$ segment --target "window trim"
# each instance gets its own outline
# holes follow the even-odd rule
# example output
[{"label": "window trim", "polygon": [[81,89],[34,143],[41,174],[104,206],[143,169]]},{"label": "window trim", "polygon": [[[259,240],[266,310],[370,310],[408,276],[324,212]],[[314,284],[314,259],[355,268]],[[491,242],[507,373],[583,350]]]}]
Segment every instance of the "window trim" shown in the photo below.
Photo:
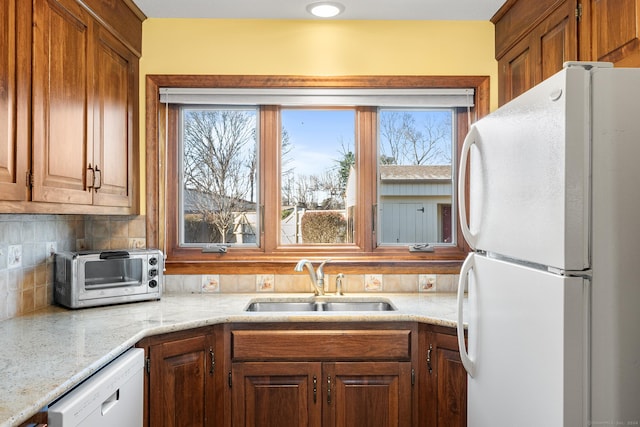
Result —
[{"label": "window trim", "polygon": [[[377,273],[415,273],[456,274],[469,249],[462,236],[458,219],[456,223],[458,240],[457,246],[439,247],[432,253],[410,253],[406,247],[376,246],[375,235],[364,232],[373,228],[373,213],[367,211],[376,204],[376,161],[364,164],[360,176],[365,178],[359,184],[358,206],[367,208],[358,209],[357,218],[356,245],[322,246],[278,247],[277,238],[262,240],[259,248],[246,248],[226,254],[204,254],[197,248],[168,247],[169,237],[177,231],[176,225],[167,219],[176,217],[167,210],[167,206],[173,206],[170,192],[165,190],[167,182],[177,182],[166,167],[170,158],[170,148],[166,143],[166,134],[176,134],[176,120],[169,120],[169,127],[165,132],[164,123],[174,112],[168,111],[159,100],[160,88],[175,87],[263,88],[272,87],[305,88],[388,88],[407,89],[430,88],[474,88],[474,107],[470,108],[471,117],[478,119],[489,113],[489,76],[349,76],[327,77],[301,76],[165,75],[146,75],[146,224],[147,246],[161,248],[167,256],[166,267],[168,274],[205,274],[213,272],[221,274],[282,274],[291,272],[294,264],[302,257],[317,259],[331,258],[332,262],[327,265],[327,271],[354,274],[369,272],[373,266]],[[359,140],[376,141],[376,124],[375,107],[358,107],[357,112]],[[279,196],[277,192],[264,192],[265,188],[278,188],[279,174],[265,174],[259,185],[264,202],[277,205]],[[467,111],[457,113],[457,156],[468,128]],[[259,156],[261,164],[279,164],[279,150],[260,149]],[[261,126],[261,141],[268,134],[274,142],[278,140],[279,125],[276,121],[275,126]],[[359,156],[375,156],[376,144],[365,144],[356,150]],[[276,113],[277,107],[262,107],[261,112],[263,123],[275,123],[267,117]],[[264,226],[268,228],[270,223],[277,220],[277,212],[264,212]]]}]

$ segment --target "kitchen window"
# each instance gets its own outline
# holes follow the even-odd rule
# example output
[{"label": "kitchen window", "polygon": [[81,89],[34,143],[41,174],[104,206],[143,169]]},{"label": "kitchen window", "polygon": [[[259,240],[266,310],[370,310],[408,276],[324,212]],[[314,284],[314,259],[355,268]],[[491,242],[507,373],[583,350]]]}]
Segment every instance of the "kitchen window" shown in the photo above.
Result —
[{"label": "kitchen window", "polygon": [[[469,123],[489,107],[477,104],[480,99],[486,103],[487,78],[353,78],[357,84],[344,86],[343,78],[261,77],[205,76],[195,86],[193,80],[184,76],[149,76],[148,87],[156,97],[147,100],[148,116],[157,118],[146,123],[152,149],[147,151],[147,185],[157,186],[158,192],[148,192],[148,245],[158,244],[167,254],[167,268],[177,273],[201,271],[234,272],[241,264],[246,272],[287,271],[300,257],[331,258],[333,264],[342,264],[347,272],[375,264],[381,272],[428,267],[430,271],[451,272],[458,268],[465,253],[464,243],[458,238],[455,199],[456,156]],[[429,243],[431,251],[409,250]],[[148,157],[158,155],[157,167]],[[180,82],[189,81],[189,87],[180,86]]]}]

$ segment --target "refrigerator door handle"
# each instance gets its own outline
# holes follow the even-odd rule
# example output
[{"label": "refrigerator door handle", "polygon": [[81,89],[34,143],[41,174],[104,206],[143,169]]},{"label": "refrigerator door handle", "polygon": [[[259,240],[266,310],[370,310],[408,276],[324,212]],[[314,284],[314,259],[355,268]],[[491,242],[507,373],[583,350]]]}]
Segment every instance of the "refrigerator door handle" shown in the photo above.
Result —
[{"label": "refrigerator door handle", "polygon": [[474,377],[475,373],[475,363],[469,356],[465,343],[463,317],[463,304],[465,289],[467,288],[469,272],[475,267],[475,257],[473,253],[470,253],[463,263],[460,273],[457,296],[457,334],[459,350],[462,363],[469,376]]},{"label": "refrigerator door handle", "polygon": [[458,209],[460,220],[462,234],[469,245],[472,249],[476,248],[477,235],[473,234],[469,227],[467,215],[466,187],[467,173],[467,168],[468,156],[472,145],[476,143],[480,136],[476,126],[472,125],[468,133],[465,138],[461,151],[458,178]]}]

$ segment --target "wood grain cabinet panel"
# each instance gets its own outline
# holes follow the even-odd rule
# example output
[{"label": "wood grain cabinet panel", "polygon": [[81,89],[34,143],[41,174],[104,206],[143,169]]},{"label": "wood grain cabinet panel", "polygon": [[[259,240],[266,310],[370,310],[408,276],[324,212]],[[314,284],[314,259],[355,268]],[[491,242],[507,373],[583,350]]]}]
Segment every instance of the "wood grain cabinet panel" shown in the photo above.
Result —
[{"label": "wood grain cabinet panel", "polygon": [[317,362],[248,362],[234,364],[232,388],[233,426],[260,427],[300,426],[311,427],[321,427],[322,402],[321,387],[322,376],[321,363]]},{"label": "wood grain cabinet panel", "polygon": [[467,374],[461,361],[455,331],[446,328],[432,327],[424,324],[420,329],[418,378],[419,388],[418,406],[419,410],[419,421],[417,425],[421,427],[467,427]]},{"label": "wood grain cabinet panel", "polygon": [[94,204],[98,205],[127,207],[132,205],[134,184],[133,177],[133,165],[134,159],[133,142],[138,131],[137,120],[137,107],[135,103],[137,91],[138,59],[123,43],[104,29],[99,29],[96,46],[96,70],[100,70],[95,75],[94,132],[94,149],[93,164],[100,168],[100,189],[94,192]]},{"label": "wood grain cabinet panel", "polygon": [[591,47],[590,56],[594,60],[612,62],[617,66],[630,67],[640,67],[640,0],[591,0],[585,3],[591,9],[585,14],[586,24],[590,25],[590,43]]},{"label": "wood grain cabinet panel", "polygon": [[30,82],[28,77],[30,73],[31,19],[31,3],[18,0],[5,0],[0,3],[0,199],[20,201],[28,199],[28,188],[26,181],[29,141]]},{"label": "wood grain cabinet panel", "polygon": [[326,396],[325,425],[340,427],[395,427],[410,426],[412,422],[412,410],[411,362],[339,362],[323,364],[323,373],[326,384]]},{"label": "wood grain cabinet panel", "polygon": [[172,340],[149,346],[150,373],[149,378],[149,426],[168,427],[195,427],[216,426],[216,415],[222,419],[222,414],[215,414],[215,406],[214,357],[215,343],[212,335],[202,335]]},{"label": "wood grain cabinet panel", "polygon": [[33,201],[81,204],[92,204],[92,192],[87,189],[87,159],[93,158],[92,134],[92,99],[93,75],[92,54],[94,25],[90,14],[74,0],[34,0],[33,69]]},{"label": "wood grain cabinet panel", "polygon": [[492,19],[496,29],[496,57],[498,61],[499,101],[501,105],[562,69],[563,63],[567,61],[596,61],[613,62],[616,67],[640,67],[640,0],[508,0]]},{"label": "wood grain cabinet panel", "polygon": [[[540,21],[502,56],[498,58],[499,74],[499,104],[501,105],[514,98],[550,76],[561,70],[564,62],[578,59],[577,22],[575,15],[576,8],[575,0],[567,0],[555,5],[553,11]],[[500,28],[497,24],[495,28]]]}]

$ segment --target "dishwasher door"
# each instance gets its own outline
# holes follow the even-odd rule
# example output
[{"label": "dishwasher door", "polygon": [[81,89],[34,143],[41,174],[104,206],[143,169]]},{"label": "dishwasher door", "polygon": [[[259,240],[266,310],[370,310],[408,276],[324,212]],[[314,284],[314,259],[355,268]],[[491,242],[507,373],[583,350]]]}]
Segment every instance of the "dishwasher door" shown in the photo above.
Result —
[{"label": "dishwasher door", "polygon": [[132,348],[93,375],[49,407],[48,416],[48,427],[141,427],[143,423],[143,383],[144,349]]}]

